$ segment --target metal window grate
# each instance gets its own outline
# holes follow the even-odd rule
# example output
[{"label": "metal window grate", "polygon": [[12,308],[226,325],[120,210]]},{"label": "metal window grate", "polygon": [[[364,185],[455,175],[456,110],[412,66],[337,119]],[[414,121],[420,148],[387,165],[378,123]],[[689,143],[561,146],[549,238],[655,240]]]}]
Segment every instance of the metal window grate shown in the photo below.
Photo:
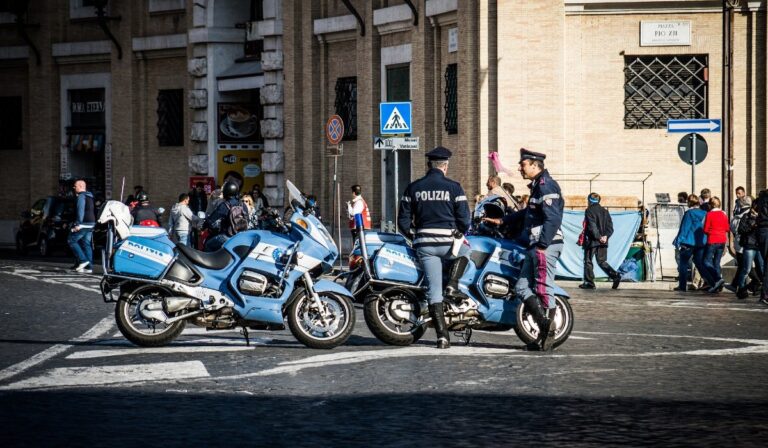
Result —
[{"label": "metal window grate", "polygon": [[183,135],[183,89],[172,89],[170,90],[159,90],[157,100],[157,122],[158,132],[157,137],[159,146],[182,146],[184,142]]},{"label": "metal window grate", "polygon": [[665,128],[668,119],[687,119],[706,118],[708,113],[707,103],[708,79],[708,59],[706,55],[684,55],[682,56],[625,56],[625,113],[624,117],[625,129],[654,129]]},{"label": "metal window grate", "polygon": [[445,77],[445,95],[444,114],[445,112],[444,124],[445,130],[450,134],[458,134],[458,129],[457,94],[457,64],[450,64],[446,66]]},{"label": "metal window grate", "polygon": [[335,90],[336,95],[335,102],[335,108],[336,114],[340,116],[344,123],[344,141],[357,140],[357,82],[356,77],[343,77],[337,79]]}]

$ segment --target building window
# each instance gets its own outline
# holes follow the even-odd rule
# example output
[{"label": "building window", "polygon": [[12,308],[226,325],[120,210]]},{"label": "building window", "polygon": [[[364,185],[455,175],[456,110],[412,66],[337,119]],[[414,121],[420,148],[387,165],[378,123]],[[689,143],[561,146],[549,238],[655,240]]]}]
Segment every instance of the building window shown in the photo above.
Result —
[{"label": "building window", "polygon": [[336,92],[335,107],[336,114],[340,116],[344,123],[344,136],[343,140],[357,140],[357,86],[356,77],[344,77],[337,79],[335,91]]},{"label": "building window", "polygon": [[157,110],[158,142],[159,146],[183,146],[183,89],[172,89],[170,90],[160,90],[157,98],[158,106]]},{"label": "building window", "polygon": [[685,55],[681,56],[625,56],[625,113],[624,117],[625,129],[655,129],[666,128],[667,119],[698,119],[707,117],[708,60],[706,55]]},{"label": "building window", "polygon": [[22,149],[22,101],[20,96],[15,96],[11,97],[0,97],[0,150]]},{"label": "building window", "polygon": [[444,114],[445,112],[444,124],[445,130],[450,134],[458,134],[458,123],[457,119],[458,115],[457,110],[457,64],[448,64],[444,75],[445,81],[445,95]]}]

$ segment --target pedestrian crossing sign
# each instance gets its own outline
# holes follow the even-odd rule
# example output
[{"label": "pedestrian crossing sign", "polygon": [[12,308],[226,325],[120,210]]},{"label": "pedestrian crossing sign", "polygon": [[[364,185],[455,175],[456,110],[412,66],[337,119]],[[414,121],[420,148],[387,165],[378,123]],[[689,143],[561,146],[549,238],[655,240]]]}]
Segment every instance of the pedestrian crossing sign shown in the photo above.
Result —
[{"label": "pedestrian crossing sign", "polygon": [[412,134],[411,117],[411,102],[388,102],[386,103],[380,103],[380,132],[382,135],[403,134]]}]

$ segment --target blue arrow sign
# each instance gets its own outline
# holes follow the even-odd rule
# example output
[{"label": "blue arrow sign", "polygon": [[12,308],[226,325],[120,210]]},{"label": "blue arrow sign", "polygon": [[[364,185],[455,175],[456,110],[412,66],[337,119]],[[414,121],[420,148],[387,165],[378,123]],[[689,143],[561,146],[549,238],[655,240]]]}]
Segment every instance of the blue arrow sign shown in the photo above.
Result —
[{"label": "blue arrow sign", "polygon": [[391,102],[389,103],[380,103],[380,132],[382,135],[401,134],[408,134],[412,133],[411,118],[411,102]]},{"label": "blue arrow sign", "polygon": [[721,132],[721,119],[671,119],[667,121],[667,133],[692,133],[713,132],[717,133]]}]

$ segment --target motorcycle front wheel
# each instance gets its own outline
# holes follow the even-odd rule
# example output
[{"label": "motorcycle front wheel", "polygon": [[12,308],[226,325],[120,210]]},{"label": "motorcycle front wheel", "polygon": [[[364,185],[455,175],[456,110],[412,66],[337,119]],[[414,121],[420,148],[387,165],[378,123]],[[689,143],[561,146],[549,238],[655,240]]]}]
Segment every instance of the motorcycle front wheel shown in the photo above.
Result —
[{"label": "motorcycle front wheel", "polygon": [[328,292],[318,293],[320,303],[316,304],[311,296],[302,288],[297,292],[298,296],[288,308],[287,317],[289,327],[294,337],[307,347],[321,349],[329,349],[334,348],[345,343],[352,333],[355,322],[355,311],[351,300],[347,297]]},{"label": "motorcycle front wheel", "polygon": [[397,346],[408,346],[419,340],[424,334],[426,330],[425,326],[415,324],[419,319],[418,308],[418,300],[411,292],[398,288],[392,288],[366,300],[364,307],[364,318],[369,329],[378,339],[387,344]]},{"label": "motorcycle front wheel", "polygon": [[166,324],[156,319],[143,315],[141,310],[147,310],[149,306],[155,308],[162,303],[165,298],[173,295],[167,289],[152,285],[146,285],[137,288],[125,296],[121,296],[115,308],[115,316],[118,329],[125,338],[137,345],[144,347],[153,347],[164,346],[177,337],[185,329],[185,321],[181,320],[170,324]]},{"label": "motorcycle front wheel", "polygon": [[[567,298],[559,295],[555,295],[557,309],[555,317],[556,328],[555,333],[555,339],[553,344],[553,348],[562,344],[567,340],[571,333],[574,321],[573,311]],[[526,344],[533,342],[537,339],[539,332],[539,328],[533,317],[525,310],[525,306],[521,303],[517,310],[517,323],[515,331],[519,338]]]}]

